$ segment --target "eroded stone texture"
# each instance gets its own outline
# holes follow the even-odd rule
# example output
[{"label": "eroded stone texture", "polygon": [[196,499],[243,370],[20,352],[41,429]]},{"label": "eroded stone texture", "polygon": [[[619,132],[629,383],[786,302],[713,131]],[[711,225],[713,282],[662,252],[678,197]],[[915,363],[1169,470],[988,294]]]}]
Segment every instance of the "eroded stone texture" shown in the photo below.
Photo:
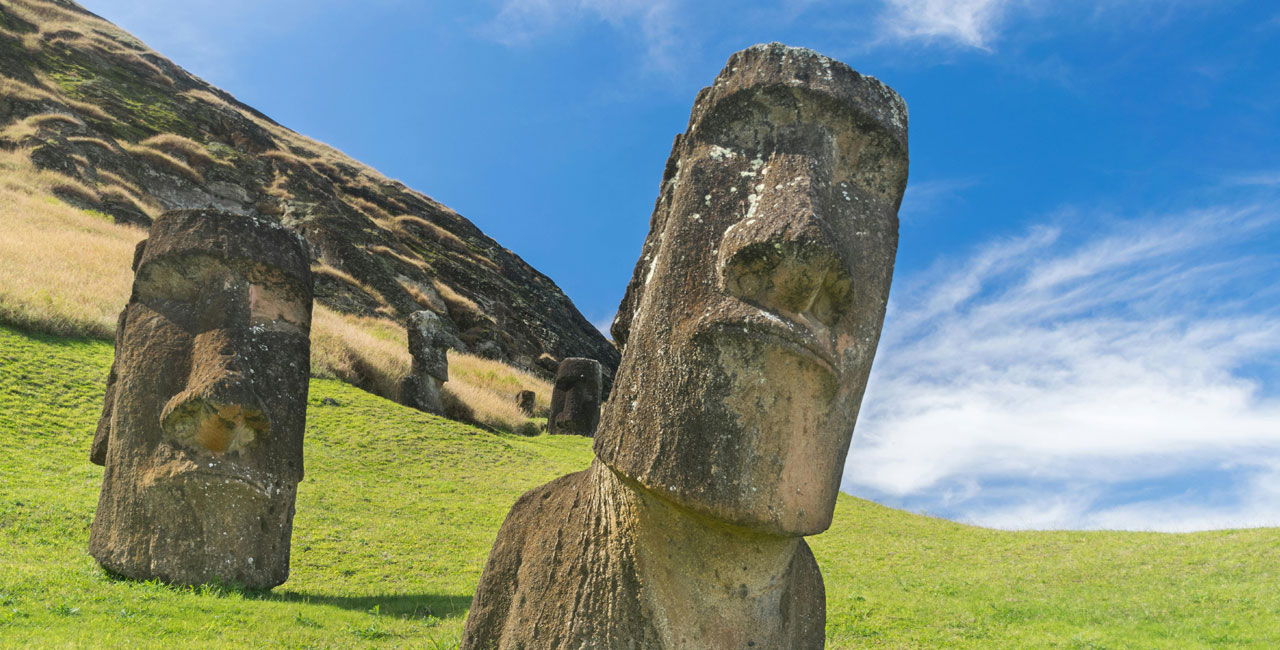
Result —
[{"label": "eroded stone texture", "polygon": [[603,387],[603,377],[601,363],[591,359],[572,357],[563,360],[559,366],[553,389],[548,420],[548,434],[593,436],[598,426]]},{"label": "eroded stone texture", "polygon": [[686,132],[676,137],[644,247],[613,327],[614,340],[625,346],[610,400],[604,407],[591,468],[536,489],[518,500],[501,529],[472,605],[462,644],[463,649],[624,648],[822,648],[826,601],[821,576],[803,537],[824,531],[831,523],[840,476],[883,320],[897,244],[897,212],[908,176],[906,105],[888,86],[811,51],[770,43],[735,53],[712,87],[700,91]]},{"label": "eroded stone texture", "polygon": [[405,379],[402,388],[402,402],[409,406],[434,414],[444,414],[442,395],[443,384],[448,381],[448,365],[447,352],[452,339],[440,317],[431,311],[419,311],[411,314],[408,325],[408,345],[412,363],[410,373]]},{"label": "eroded stone texture", "polygon": [[90,552],[105,568],[131,578],[191,585],[218,581],[265,589],[287,579],[296,486],[303,476],[302,448],[308,386],[312,282],[308,259],[298,237],[274,223],[207,210],[169,212],[157,219],[135,255],[133,292],[119,320],[114,361],[90,460],[105,465],[103,484],[90,538]]},{"label": "eroded stone texture", "polygon": [[532,416],[535,410],[536,396],[535,392],[530,390],[522,390],[517,394],[516,399],[517,408],[526,416]]}]

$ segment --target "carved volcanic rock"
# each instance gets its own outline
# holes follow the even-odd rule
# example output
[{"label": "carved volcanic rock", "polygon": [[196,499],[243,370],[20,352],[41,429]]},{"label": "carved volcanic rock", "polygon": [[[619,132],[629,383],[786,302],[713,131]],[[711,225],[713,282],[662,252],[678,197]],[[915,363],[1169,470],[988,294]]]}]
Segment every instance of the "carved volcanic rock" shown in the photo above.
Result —
[{"label": "carved volcanic rock", "polygon": [[552,375],[537,359],[583,356],[601,360],[610,376],[618,363],[618,351],[582,316],[554,283],[452,210],[322,144],[300,136],[180,68],[113,25],[67,0],[13,0],[0,7],[0,147],[28,149],[35,164],[80,181],[60,198],[79,206],[107,213],[119,221],[148,225],[152,215],[171,209],[206,208],[275,220],[304,237],[316,276],[316,297],[322,304],[349,313],[385,315],[404,323],[411,313],[424,309],[436,312],[465,349],[504,360],[548,378]]},{"label": "carved volcanic rock", "polygon": [[444,410],[441,391],[444,383],[448,381],[448,365],[447,352],[451,339],[444,333],[441,318],[433,312],[423,310],[415,313],[409,317],[408,338],[409,353],[412,359],[411,370],[404,380],[400,403],[434,414],[442,414]]},{"label": "carved volcanic rock", "polygon": [[584,358],[569,358],[561,362],[555,380],[548,419],[548,434],[593,436],[597,428],[603,391],[602,367],[598,361]]},{"label": "carved volcanic rock", "polygon": [[270,221],[209,211],[178,211],[157,218],[148,239],[139,244],[132,297],[121,316],[103,413],[90,457],[105,467],[102,489],[90,536],[90,552],[105,568],[132,578],[192,584],[218,581],[265,589],[282,583],[289,575],[290,542],[296,486],[303,476],[303,442],[309,375],[309,332],[312,303],[311,273],[299,237]]},{"label": "carved volcanic rock", "polygon": [[612,331],[625,346],[612,393],[602,412],[591,468],[537,488],[518,500],[500,531],[474,598],[462,640],[463,649],[784,648],[810,650],[824,646],[825,598],[821,575],[804,538],[830,527],[842,470],[885,314],[897,243],[897,213],[908,176],[906,106],[888,86],[819,54],[774,43],[736,52],[711,86],[698,94],[687,131],[676,138],[639,262]]}]

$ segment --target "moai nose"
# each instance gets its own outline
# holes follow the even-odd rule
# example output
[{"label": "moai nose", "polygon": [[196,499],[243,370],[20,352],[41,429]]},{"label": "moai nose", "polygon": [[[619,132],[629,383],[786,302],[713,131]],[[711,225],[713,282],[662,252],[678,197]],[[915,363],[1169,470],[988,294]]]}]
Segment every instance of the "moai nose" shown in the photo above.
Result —
[{"label": "moai nose", "polygon": [[252,378],[245,372],[245,364],[234,336],[226,330],[212,330],[198,335],[193,346],[192,372],[186,388],[167,403],[161,415],[162,427],[168,434],[182,443],[218,454],[244,449],[270,433],[271,425],[260,400],[253,389]]},{"label": "moai nose", "polygon": [[847,310],[852,294],[852,277],[837,245],[837,240],[820,214],[821,206],[815,195],[822,190],[811,171],[811,159],[799,156],[775,156],[761,171],[747,216],[726,231],[720,246],[722,288],[730,295],[767,310],[810,325],[828,327],[834,325]]}]

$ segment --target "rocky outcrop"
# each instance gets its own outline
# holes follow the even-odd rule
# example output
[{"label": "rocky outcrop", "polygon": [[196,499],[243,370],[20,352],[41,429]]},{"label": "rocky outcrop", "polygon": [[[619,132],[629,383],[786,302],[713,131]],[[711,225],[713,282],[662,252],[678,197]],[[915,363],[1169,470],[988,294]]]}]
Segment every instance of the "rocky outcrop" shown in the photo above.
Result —
[{"label": "rocky outcrop", "polygon": [[811,51],[771,43],[733,54],[713,85],[698,94],[687,131],[674,143],[645,245],[612,331],[626,345],[612,394],[604,407],[591,468],[535,489],[518,500],[500,531],[473,601],[461,644],[464,649],[639,648],[822,648],[826,600],[820,572],[803,538],[830,526],[840,478],[884,316],[897,244],[897,212],[907,178],[906,105],[889,87]]},{"label": "rocky outcrop", "polygon": [[135,579],[154,579],[186,585],[215,582],[267,589],[287,579],[296,486],[303,476],[303,442],[309,375],[309,332],[312,304],[311,274],[301,241],[279,225],[259,219],[209,211],[179,211],[159,217],[138,249],[132,297],[120,317],[115,359],[90,459],[105,466],[102,490],[90,537],[90,553],[108,570]]},{"label": "rocky outcrop", "polygon": [[68,177],[61,199],[122,221],[147,226],[153,216],[172,209],[207,208],[276,221],[304,237],[320,303],[343,312],[386,316],[405,324],[412,313],[425,309],[437,313],[463,350],[481,353],[551,378],[545,361],[581,355],[601,360],[611,376],[619,353],[578,311],[554,283],[450,209],[324,145],[301,136],[183,70],[111,24],[67,0],[15,0],[0,6],[0,147],[26,150],[37,165]]}]

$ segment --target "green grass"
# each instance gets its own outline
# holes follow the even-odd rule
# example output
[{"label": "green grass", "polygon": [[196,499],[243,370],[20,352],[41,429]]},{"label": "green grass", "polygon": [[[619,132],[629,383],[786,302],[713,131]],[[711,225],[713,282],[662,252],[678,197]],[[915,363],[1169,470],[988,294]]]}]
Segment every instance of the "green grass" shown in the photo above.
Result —
[{"label": "green grass", "polygon": [[[266,595],[215,587],[187,589],[117,580],[106,575],[84,552],[102,472],[86,460],[112,352],[109,343],[25,334],[0,326],[0,647],[454,647],[494,533],[514,498],[528,488],[587,465],[591,455],[588,439],[494,435],[404,408],[335,381],[313,380],[306,443],[307,477],[300,486],[290,581]],[[850,497],[841,497],[832,531],[812,539],[828,590],[828,648],[1079,649],[1280,648],[1280,531],[1270,529],[1177,535],[1094,532],[1005,532],[980,529],[896,511]]]}]

